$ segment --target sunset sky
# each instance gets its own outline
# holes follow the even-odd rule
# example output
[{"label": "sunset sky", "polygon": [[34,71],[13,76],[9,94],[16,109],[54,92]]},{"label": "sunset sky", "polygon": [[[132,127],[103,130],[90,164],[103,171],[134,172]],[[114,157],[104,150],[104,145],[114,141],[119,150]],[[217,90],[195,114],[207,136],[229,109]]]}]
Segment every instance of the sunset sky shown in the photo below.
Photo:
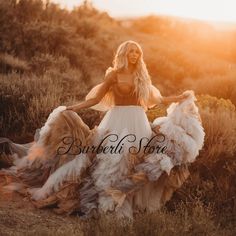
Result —
[{"label": "sunset sky", "polygon": [[[111,16],[116,17],[139,16],[154,14],[168,15],[207,20],[211,21],[236,22],[236,0],[92,0],[93,5],[100,10],[107,11]],[[81,4],[82,0],[52,0],[53,2],[60,3],[62,7],[66,7],[71,10],[74,6]]]}]

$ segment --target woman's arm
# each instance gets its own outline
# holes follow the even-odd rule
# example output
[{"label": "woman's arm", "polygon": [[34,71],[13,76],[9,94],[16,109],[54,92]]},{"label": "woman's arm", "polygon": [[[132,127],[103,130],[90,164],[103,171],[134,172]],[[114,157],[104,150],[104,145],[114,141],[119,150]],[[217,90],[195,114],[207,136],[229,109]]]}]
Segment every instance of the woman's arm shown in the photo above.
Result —
[{"label": "woman's arm", "polygon": [[84,101],[78,104],[71,106],[69,106],[65,109],[68,110],[72,110],[76,112],[79,112],[77,111],[84,108],[88,108],[98,103],[99,102],[98,98],[92,98],[94,99],[90,99],[86,101]]},{"label": "woman's arm", "polygon": [[164,97],[162,96],[161,102],[165,104],[175,102],[181,102],[187,98],[189,96],[187,95],[182,94],[178,96],[172,96]]},{"label": "woman's arm", "polygon": [[89,99],[78,104],[72,106],[68,106],[66,110],[72,110],[76,112],[79,112],[77,111],[84,108],[88,108],[95,105],[101,101],[101,100],[107,92],[112,84],[115,82],[116,76],[116,72],[113,70],[106,75],[104,80],[102,84],[101,82],[101,86],[97,94],[96,93],[96,97]]},{"label": "woman's arm", "polygon": [[185,100],[189,95],[183,94],[182,94],[178,96],[170,96],[166,97],[162,96],[159,90],[153,85],[151,85],[150,89],[150,93],[149,98],[147,103],[147,107],[150,108],[151,108],[161,103],[164,104],[166,104],[174,102],[181,102]]}]

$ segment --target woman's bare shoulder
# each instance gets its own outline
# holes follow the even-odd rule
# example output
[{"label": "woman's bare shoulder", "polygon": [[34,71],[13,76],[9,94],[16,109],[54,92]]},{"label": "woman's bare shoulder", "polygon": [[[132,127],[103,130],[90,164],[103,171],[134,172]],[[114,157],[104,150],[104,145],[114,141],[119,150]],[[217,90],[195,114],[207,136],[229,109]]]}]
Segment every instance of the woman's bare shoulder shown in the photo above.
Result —
[{"label": "woman's bare shoulder", "polygon": [[113,84],[117,82],[117,77],[118,71],[112,68],[111,69],[109,68],[106,73],[105,76],[104,82],[111,84]]}]

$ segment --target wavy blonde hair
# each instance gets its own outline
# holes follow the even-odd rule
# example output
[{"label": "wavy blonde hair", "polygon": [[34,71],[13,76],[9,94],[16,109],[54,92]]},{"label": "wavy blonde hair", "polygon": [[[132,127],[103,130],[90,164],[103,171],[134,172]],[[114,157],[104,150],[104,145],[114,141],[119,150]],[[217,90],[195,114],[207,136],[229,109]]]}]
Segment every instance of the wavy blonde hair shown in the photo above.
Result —
[{"label": "wavy blonde hair", "polygon": [[127,56],[130,50],[130,46],[133,45],[137,46],[137,47],[139,51],[140,55],[136,64],[134,72],[135,77],[134,81],[135,87],[134,93],[135,92],[140,102],[145,101],[143,102],[147,101],[149,96],[150,90],[151,79],[143,59],[143,52],[141,47],[137,42],[130,40],[123,42],[118,48],[115,55],[113,62],[113,67],[109,67],[106,72],[106,74],[113,70],[117,70],[119,71],[123,69],[127,69],[128,67],[128,61]]}]

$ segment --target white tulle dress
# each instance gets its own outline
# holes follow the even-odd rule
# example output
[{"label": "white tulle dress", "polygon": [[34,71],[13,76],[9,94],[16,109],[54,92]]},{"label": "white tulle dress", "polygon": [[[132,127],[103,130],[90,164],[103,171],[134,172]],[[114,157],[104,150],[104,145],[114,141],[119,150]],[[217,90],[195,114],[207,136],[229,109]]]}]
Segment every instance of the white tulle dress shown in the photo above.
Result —
[{"label": "white tulle dress", "polygon": [[[170,199],[174,191],[179,188],[189,175],[188,164],[194,162],[204,144],[204,132],[197,107],[195,103],[196,99],[193,91],[185,91],[188,97],[183,103],[172,103],[167,110],[167,117],[157,117],[151,124],[145,112],[147,108],[152,106],[153,100],[149,100],[147,107],[136,105],[118,106],[113,104],[111,94],[107,94],[101,102],[92,108],[107,112],[99,124],[92,131],[74,111],[65,111],[66,107],[60,106],[53,110],[45,124],[35,136],[34,142],[22,145],[14,143],[5,138],[0,138],[0,143],[7,145],[14,162],[12,168],[0,170],[1,186],[1,191],[17,191],[25,195],[29,195],[37,207],[42,208],[48,206],[54,206],[57,213],[69,213],[78,212],[80,216],[86,218],[103,213],[111,212],[120,217],[133,218],[135,212],[152,212],[157,210]],[[100,143],[105,147],[102,152],[96,151],[81,152],[82,147],[98,147]],[[90,98],[95,95],[100,84],[90,91],[86,99]],[[153,87],[152,98],[161,97],[159,90]],[[76,145],[66,151],[72,142],[65,139],[80,140]],[[144,147],[149,144],[150,149]]]}]

